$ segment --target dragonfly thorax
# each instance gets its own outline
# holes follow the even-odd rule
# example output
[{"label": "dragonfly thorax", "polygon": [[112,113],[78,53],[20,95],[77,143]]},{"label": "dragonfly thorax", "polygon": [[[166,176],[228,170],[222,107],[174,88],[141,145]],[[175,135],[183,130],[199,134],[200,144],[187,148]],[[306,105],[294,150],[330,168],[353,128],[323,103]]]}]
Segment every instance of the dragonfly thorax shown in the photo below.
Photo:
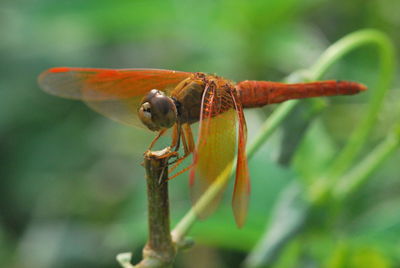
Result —
[{"label": "dragonfly thorax", "polygon": [[177,120],[178,115],[176,105],[173,99],[167,96],[163,92],[156,89],[152,89],[143,99],[140,107],[138,111],[139,117],[143,124],[147,126],[150,130],[154,131],[158,131],[163,128],[169,128],[173,126]]}]

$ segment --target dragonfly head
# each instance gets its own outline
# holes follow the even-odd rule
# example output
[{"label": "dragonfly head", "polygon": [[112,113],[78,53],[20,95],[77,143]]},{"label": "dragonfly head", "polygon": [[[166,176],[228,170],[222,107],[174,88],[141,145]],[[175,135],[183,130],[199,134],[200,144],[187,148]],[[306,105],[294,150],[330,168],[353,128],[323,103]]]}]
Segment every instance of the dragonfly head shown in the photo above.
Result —
[{"label": "dragonfly head", "polygon": [[138,111],[139,117],[143,124],[147,126],[150,130],[154,131],[158,131],[163,128],[169,128],[173,126],[177,120],[178,115],[177,110],[175,103],[172,98],[166,96],[163,92],[156,89],[152,89],[143,99],[140,107]]}]

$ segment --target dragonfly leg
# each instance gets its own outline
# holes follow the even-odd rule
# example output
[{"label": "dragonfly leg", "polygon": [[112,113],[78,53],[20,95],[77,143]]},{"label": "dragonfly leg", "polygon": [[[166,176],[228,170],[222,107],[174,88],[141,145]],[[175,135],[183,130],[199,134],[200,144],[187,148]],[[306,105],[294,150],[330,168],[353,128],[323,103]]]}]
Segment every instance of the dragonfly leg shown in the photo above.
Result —
[{"label": "dragonfly leg", "polygon": [[181,137],[182,128],[180,123],[178,123],[174,125],[173,130],[172,139],[172,143],[170,147],[175,149],[174,150],[176,153],[179,150]]},{"label": "dragonfly leg", "polygon": [[160,130],[158,134],[153,140],[149,146],[148,150],[151,150],[152,148],[161,136],[162,136],[166,133],[167,129],[164,129]]},{"label": "dragonfly leg", "polygon": [[170,151],[170,153],[164,155],[163,158],[170,157],[176,157],[177,160],[179,157],[179,153],[178,151],[180,146],[181,132],[181,125],[179,124],[175,124],[173,128],[172,137],[172,141],[170,146],[168,147],[173,151]]},{"label": "dragonfly leg", "polygon": [[[169,170],[169,172],[171,172],[177,168],[183,161],[185,159],[194,151],[195,145],[192,132],[189,124],[184,124],[182,128],[183,135],[181,135],[183,145],[184,149],[184,155],[176,160],[169,164],[174,164]],[[172,176],[168,178],[170,180],[185,172],[190,169],[193,165],[190,165]]]},{"label": "dragonfly leg", "polygon": [[189,154],[193,152],[195,147],[195,144],[193,136],[190,125],[188,124],[184,124],[183,127],[183,132],[182,139],[184,142],[184,150],[185,154]]},{"label": "dragonfly leg", "polygon": [[[169,147],[170,151],[173,147],[173,150],[168,153],[164,154],[161,156],[159,156],[160,160],[162,158],[167,158],[174,157],[178,158],[179,156],[178,149],[179,151],[180,141],[180,130],[181,132],[180,124],[175,124],[173,128],[172,139],[171,145]],[[151,143],[148,149],[149,150],[151,150],[154,145],[160,137],[164,135],[166,133],[167,129],[162,129]]]},{"label": "dragonfly leg", "polygon": [[[189,124],[185,124],[181,126],[180,124],[175,124],[173,131],[173,137],[172,142],[170,147],[175,149],[169,153],[162,156],[163,158],[168,157],[175,157],[177,158],[170,162],[166,165],[174,165],[168,171],[171,172],[182,163],[184,159],[185,159],[194,151],[195,145],[193,135]],[[191,168],[192,164],[172,176],[168,178],[168,180],[172,179],[185,172]],[[182,138],[182,142],[184,151],[184,155],[180,158],[178,152],[180,145],[180,141]],[[167,168],[166,166],[162,168]],[[162,182],[160,178],[160,183]]]},{"label": "dragonfly leg", "polygon": [[190,165],[182,170],[173,175],[168,178],[168,180],[171,180],[182,174],[190,169],[193,165],[192,163],[191,165]]},{"label": "dragonfly leg", "polygon": [[[178,123],[173,126],[172,139],[171,145],[168,147],[169,151],[169,153],[164,154],[158,158],[171,158],[174,157],[175,159],[173,163],[175,163],[179,158],[179,153],[178,151],[180,146],[181,132],[181,124]],[[160,183],[162,182],[162,178],[165,171],[171,163],[168,159],[166,164],[161,168],[163,169],[160,175],[159,182]],[[161,135],[165,133],[166,130],[162,130],[157,138],[158,139]]]},{"label": "dragonfly leg", "polygon": [[177,165],[182,162],[182,160],[192,153],[194,150],[194,141],[190,126],[188,124],[184,124],[181,129],[183,133],[179,136],[182,140],[183,147],[184,151],[184,155],[181,157],[169,162],[169,165],[175,164],[172,168],[172,170],[171,171],[176,168]]}]

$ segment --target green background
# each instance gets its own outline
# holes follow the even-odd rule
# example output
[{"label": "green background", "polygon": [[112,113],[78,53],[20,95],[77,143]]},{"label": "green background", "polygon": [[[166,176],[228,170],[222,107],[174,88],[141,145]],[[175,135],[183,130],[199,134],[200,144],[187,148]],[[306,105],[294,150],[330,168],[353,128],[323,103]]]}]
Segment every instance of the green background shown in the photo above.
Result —
[{"label": "green background", "polygon": [[[81,103],[46,95],[37,85],[37,76],[45,69],[57,66],[119,68],[155,68],[215,73],[235,81],[251,79],[280,81],[293,72],[310,67],[327,47],[346,34],[368,27],[382,30],[391,38],[399,55],[400,31],[400,0],[358,0],[350,1],[304,0],[247,1],[243,0],[195,1],[162,0],[156,1],[107,1],[1,0],[0,5],[0,266],[37,268],[58,267],[117,267],[115,257],[119,252],[133,251],[135,263],[140,260],[141,250],[147,238],[145,185],[142,155],[154,136],[151,132],[118,124],[95,113]],[[198,222],[189,234],[197,242],[194,248],[179,254],[175,267],[239,267],[276,217],[276,211],[285,213],[285,206],[273,209],[279,200],[285,200],[280,194],[295,181],[307,189],[329,165],[346,142],[355,124],[363,118],[366,104],[377,82],[380,69],[376,48],[367,46],[357,50],[335,64],[323,78],[355,80],[368,85],[370,92],[350,97],[336,97],[313,102],[303,101],[294,116],[290,116],[250,161],[252,192],[248,222],[242,230],[236,229],[230,207],[231,186],[219,210],[205,221]],[[372,174],[364,184],[341,204],[325,203],[314,210],[300,229],[273,254],[273,267],[400,267],[400,199],[399,150],[397,150]],[[398,121],[400,108],[399,78],[398,71],[373,130],[356,163],[386,137],[391,127]],[[172,223],[177,223],[190,208],[187,174],[170,182]],[[262,123],[277,106],[246,111],[250,143]],[[292,221],[284,213],[283,222]]]}]

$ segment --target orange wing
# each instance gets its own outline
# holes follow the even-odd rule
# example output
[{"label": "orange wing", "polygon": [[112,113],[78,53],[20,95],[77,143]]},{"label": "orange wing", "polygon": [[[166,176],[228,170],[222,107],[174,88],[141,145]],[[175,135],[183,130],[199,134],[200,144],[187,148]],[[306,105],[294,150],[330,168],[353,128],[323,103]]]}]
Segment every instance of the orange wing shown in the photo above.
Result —
[{"label": "orange wing", "polygon": [[239,121],[238,140],[238,152],[236,170],[236,177],[233,196],[232,202],[232,206],[236,222],[239,228],[243,226],[247,215],[247,211],[249,202],[250,190],[250,183],[248,166],[246,154],[247,128],[242,106],[242,104],[238,101],[238,97],[232,93],[231,93],[235,106],[237,112],[237,116]]},{"label": "orange wing", "polygon": [[125,124],[143,127],[143,125],[137,117],[137,110],[144,95],[150,90],[155,88],[163,91],[167,94],[181,81],[190,76],[192,73],[167,70],[149,69],[122,69],[118,70],[110,69],[82,68],[74,68],[60,67],[50,69],[42,73],[39,77],[39,84],[43,90],[51,94],[62,97],[82,100],[93,109],[102,114],[110,118]]},{"label": "orange wing", "polygon": [[[246,158],[244,152],[246,138],[245,137],[245,124],[242,110],[240,105],[236,100],[236,95],[231,90],[222,90],[212,86],[206,88],[203,94],[199,136],[194,156],[194,165],[190,177],[190,181],[193,201],[196,202],[201,196],[222,172],[232,169],[235,156],[237,135],[237,124],[239,121],[239,150],[237,172],[233,202],[233,206],[236,223],[240,228],[243,224],[247,210],[249,182]],[[203,217],[215,210],[221,198],[222,190],[207,208],[206,212],[201,212],[199,216]]]}]

